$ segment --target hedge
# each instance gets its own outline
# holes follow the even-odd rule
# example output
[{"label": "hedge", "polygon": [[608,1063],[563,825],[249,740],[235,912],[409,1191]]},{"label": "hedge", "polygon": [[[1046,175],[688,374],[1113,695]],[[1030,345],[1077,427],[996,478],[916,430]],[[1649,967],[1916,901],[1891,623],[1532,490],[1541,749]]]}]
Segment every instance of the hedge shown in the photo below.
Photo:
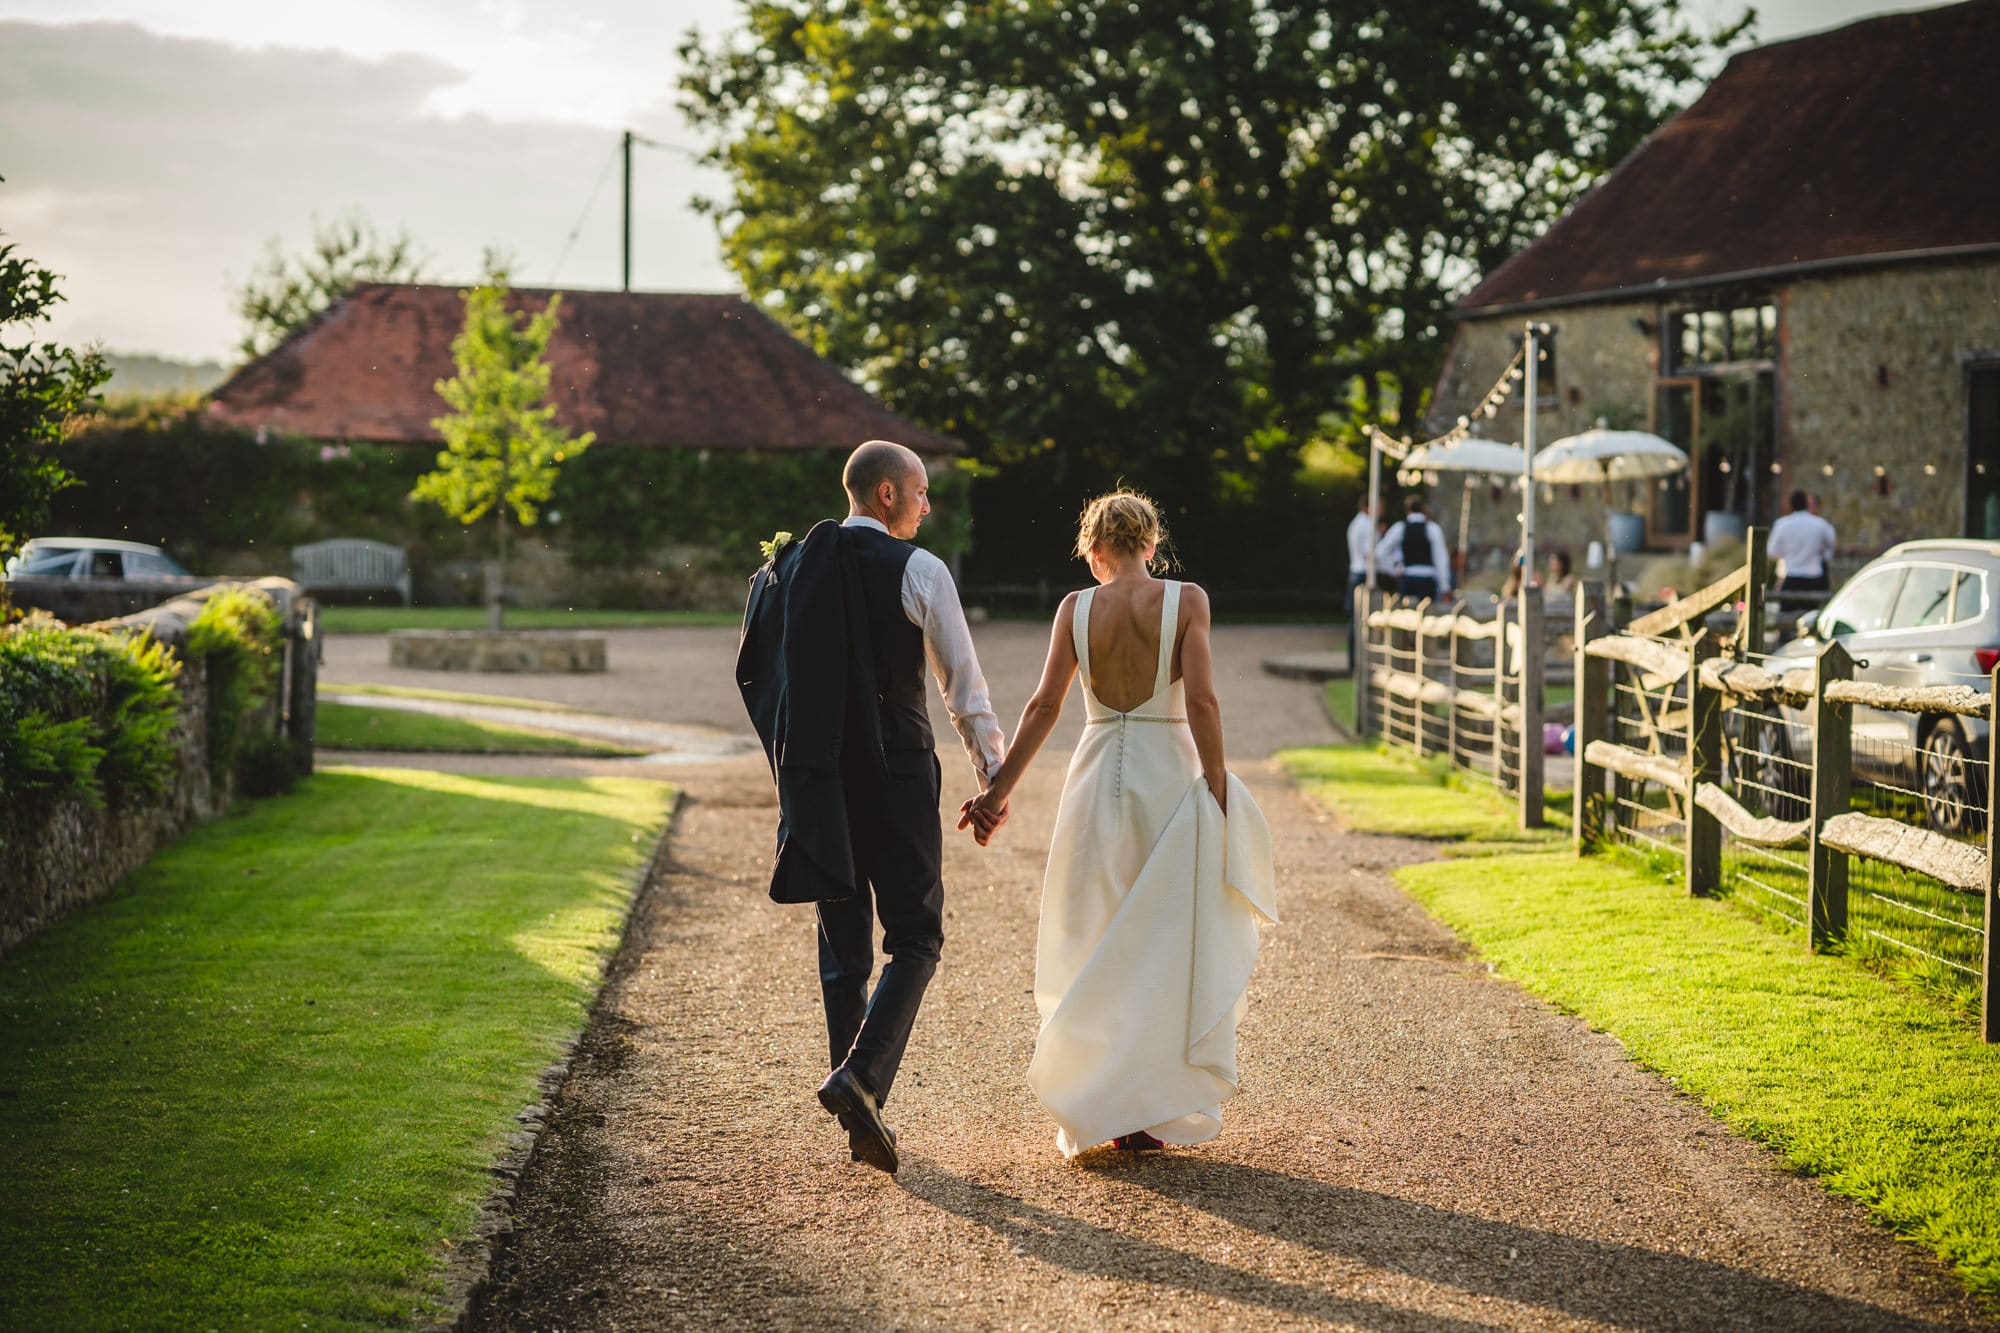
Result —
[{"label": "hedge", "polygon": [[[23,800],[76,800],[95,807],[161,795],[175,766],[181,659],[170,648],[148,637],[66,626],[37,613],[0,629],[0,805],[13,806]],[[186,655],[208,661],[212,691],[209,718],[211,763],[218,779],[235,765],[242,717],[268,699],[274,687],[283,622],[268,598],[249,588],[216,592],[190,628]]]}]

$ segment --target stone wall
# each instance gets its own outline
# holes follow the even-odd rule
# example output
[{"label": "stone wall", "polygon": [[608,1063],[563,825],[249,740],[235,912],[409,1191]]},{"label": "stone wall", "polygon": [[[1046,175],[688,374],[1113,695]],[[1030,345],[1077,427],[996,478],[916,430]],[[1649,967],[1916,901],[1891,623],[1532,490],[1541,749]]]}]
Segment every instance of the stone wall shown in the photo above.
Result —
[{"label": "stone wall", "polygon": [[[1659,312],[1652,302],[1579,307],[1545,316],[1557,329],[1554,383],[1539,375],[1535,429],[1539,447],[1590,428],[1602,416],[1616,427],[1646,427],[1658,340],[1639,326],[1655,327]],[[1510,338],[1521,331],[1525,316],[1466,320],[1452,343],[1424,433],[1445,429],[1460,415],[1471,411],[1504,371],[1515,351]],[[1473,551],[1504,564],[1504,552],[1519,546],[1518,492],[1489,478],[1443,477],[1433,495],[1434,513],[1455,542],[1465,487],[1472,486],[1470,538]],[[1599,491],[1564,487],[1538,505],[1538,546],[1543,552],[1563,548],[1579,561],[1589,541],[1601,538],[1605,528]],[[1516,445],[1523,439],[1522,390],[1518,391],[1480,433]],[[1617,498],[1637,508],[1645,501],[1634,486]]]},{"label": "stone wall", "polygon": [[[1843,548],[1872,554],[1902,539],[1959,536],[1964,532],[1967,430],[1967,362],[2000,358],[2000,259],[1947,265],[1908,266],[1797,283],[1786,292],[1780,320],[1785,342],[1781,373],[1781,451],[1788,487],[1818,492]],[[1880,493],[1874,470],[1883,467],[1887,493]]]},{"label": "stone wall", "polygon": [[[99,810],[77,801],[10,801],[0,808],[0,958],[71,911],[110,893],[123,879],[194,824],[226,812],[234,795],[229,774],[217,783],[211,773],[209,739],[211,684],[204,660],[183,658],[174,735],[177,761],[161,797],[141,804],[111,802]],[[297,700],[313,698],[318,652],[313,604],[285,580],[269,580],[258,585],[278,599],[287,619],[286,658],[279,691],[242,722],[247,735],[290,735],[309,763],[313,719],[309,705],[301,712]],[[198,592],[106,626],[145,631],[178,650],[204,597]]]}]

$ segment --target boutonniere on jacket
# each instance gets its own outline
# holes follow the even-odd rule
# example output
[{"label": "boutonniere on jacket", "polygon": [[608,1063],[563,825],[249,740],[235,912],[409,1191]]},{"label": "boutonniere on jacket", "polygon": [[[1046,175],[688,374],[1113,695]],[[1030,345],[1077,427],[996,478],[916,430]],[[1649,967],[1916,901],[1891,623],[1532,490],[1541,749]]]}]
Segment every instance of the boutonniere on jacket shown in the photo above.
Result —
[{"label": "boutonniere on jacket", "polygon": [[771,539],[760,542],[760,547],[767,561],[774,560],[781,551],[796,539],[791,531],[776,531]]}]

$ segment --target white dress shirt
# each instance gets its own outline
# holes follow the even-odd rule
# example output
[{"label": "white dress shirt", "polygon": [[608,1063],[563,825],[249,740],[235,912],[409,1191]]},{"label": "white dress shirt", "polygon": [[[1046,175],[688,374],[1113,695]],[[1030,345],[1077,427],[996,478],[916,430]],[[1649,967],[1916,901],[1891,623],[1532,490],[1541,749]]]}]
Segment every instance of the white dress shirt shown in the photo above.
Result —
[{"label": "white dress shirt", "polygon": [[1827,520],[1806,510],[1795,510],[1780,517],[1771,526],[1767,541],[1767,553],[1770,558],[1782,561],[1786,577],[1814,578],[1826,573],[1828,560],[1835,550],[1835,529]]},{"label": "white dress shirt", "polygon": [[1378,574],[1429,576],[1435,579],[1437,593],[1441,596],[1451,589],[1451,564],[1441,525],[1426,518],[1425,523],[1429,531],[1431,558],[1429,565],[1417,564],[1405,568],[1403,564],[1403,542],[1407,519],[1400,520],[1389,529],[1375,549]]},{"label": "white dress shirt", "polygon": [[[904,571],[901,589],[901,605],[908,620],[922,630],[926,655],[952,722],[976,771],[989,778],[999,770],[1004,758],[1004,735],[994,712],[957,591],[948,567],[934,553],[915,547]],[[872,528],[887,534],[886,526],[870,516],[850,515],[842,526]]]},{"label": "white dress shirt", "polygon": [[1375,522],[1370,514],[1363,512],[1355,515],[1351,520],[1347,530],[1350,578],[1364,578],[1367,570],[1370,549],[1374,543]]}]

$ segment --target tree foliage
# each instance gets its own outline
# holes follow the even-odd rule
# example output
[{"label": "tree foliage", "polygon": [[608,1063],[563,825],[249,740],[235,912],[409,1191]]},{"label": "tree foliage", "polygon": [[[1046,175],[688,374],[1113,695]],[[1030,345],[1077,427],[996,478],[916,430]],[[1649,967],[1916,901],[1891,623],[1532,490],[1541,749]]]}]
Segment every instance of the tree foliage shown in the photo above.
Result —
[{"label": "tree foliage", "polygon": [[8,555],[47,520],[50,500],[75,480],[52,453],[74,418],[94,402],[95,391],[110,375],[100,354],[94,349],[81,352],[36,338],[35,325],[45,322],[60,297],[58,276],[18,253],[12,243],[0,243],[0,558]]},{"label": "tree foliage", "polygon": [[1372,0],[954,0],[928,7],[887,0],[746,0],[742,30],[715,43],[684,45],[683,109],[716,140],[710,156],[732,182],[717,211],[727,261],[772,313],[913,417],[957,434],[1003,465],[1045,450],[1091,478],[1122,473],[1187,505],[1292,484],[1297,454],[1327,416],[1365,421],[1412,409],[1436,373],[1449,306],[1480,275],[1520,248],[1654,127],[1729,31],[1705,37],[1679,16],[1676,0],[1451,0],[1391,7]]},{"label": "tree foliage", "polygon": [[433,503],[468,527],[493,512],[497,520],[500,575],[491,588],[497,626],[510,517],[524,527],[534,525],[551,494],[562,462],[590,447],[594,433],[571,436],[554,422],[555,407],[547,401],[552,372],[544,356],[559,318],[561,294],[552,294],[543,309],[521,322],[509,308],[507,275],[495,268],[483,283],[464,292],[465,324],[451,344],[457,376],[437,383],[436,392],[453,411],[431,423],[445,439],[436,470],[419,478],[411,497]]},{"label": "tree foliage", "polygon": [[265,260],[238,292],[237,305],[246,330],[238,348],[247,359],[270,351],[357,285],[372,282],[420,282],[424,275],[414,240],[404,231],[385,237],[357,213],[323,225],[315,219],[313,241],[304,256],[288,257],[278,237],[269,240]]}]

